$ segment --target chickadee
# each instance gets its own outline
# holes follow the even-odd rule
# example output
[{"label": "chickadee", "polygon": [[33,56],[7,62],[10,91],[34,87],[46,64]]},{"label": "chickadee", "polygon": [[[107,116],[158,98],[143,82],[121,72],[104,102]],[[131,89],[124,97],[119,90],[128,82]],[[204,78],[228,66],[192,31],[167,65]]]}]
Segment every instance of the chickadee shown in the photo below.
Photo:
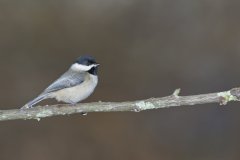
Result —
[{"label": "chickadee", "polygon": [[68,71],[67,71],[59,78],[55,81],[48,87],[37,97],[23,106],[22,109],[32,108],[33,106],[34,105],[45,99],[51,98],[55,98],[57,101],[61,101],[67,103],[73,104],[73,105],[85,99],[92,94],[98,82],[98,79],[97,72],[99,64],[97,63],[96,62],[94,58],[90,56],[81,56],[72,64]]}]

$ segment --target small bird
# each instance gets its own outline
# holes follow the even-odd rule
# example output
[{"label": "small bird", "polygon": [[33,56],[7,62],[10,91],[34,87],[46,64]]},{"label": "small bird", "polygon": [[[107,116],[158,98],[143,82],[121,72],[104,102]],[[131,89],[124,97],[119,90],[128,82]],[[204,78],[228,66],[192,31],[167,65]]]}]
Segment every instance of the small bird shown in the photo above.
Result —
[{"label": "small bird", "polygon": [[26,109],[31,108],[36,104],[43,100],[50,98],[54,98],[58,101],[60,101],[74,105],[80,101],[84,100],[92,94],[98,82],[98,78],[97,73],[99,64],[96,62],[94,58],[88,55],[86,55],[78,58],[65,73],[61,76],[48,87],[37,97],[23,106],[21,109]]}]

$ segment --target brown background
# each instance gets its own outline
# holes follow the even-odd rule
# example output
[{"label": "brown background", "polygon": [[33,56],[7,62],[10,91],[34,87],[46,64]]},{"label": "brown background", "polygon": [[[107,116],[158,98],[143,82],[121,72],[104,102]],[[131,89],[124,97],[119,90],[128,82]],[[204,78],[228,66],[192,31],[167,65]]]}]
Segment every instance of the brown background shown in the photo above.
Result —
[{"label": "brown background", "polygon": [[[0,70],[1,74],[0,87],[1,109],[8,109],[19,108],[25,103],[36,96],[48,85],[67,69],[72,62],[80,55],[87,54],[94,56],[101,65],[99,73],[100,81],[95,93],[85,102],[96,101],[121,101],[134,100],[169,95],[177,88],[182,88],[182,95],[195,94],[221,91],[239,86],[240,78],[239,69],[240,47],[240,0],[177,0],[173,1],[165,0],[58,0],[39,1],[35,0],[0,0]],[[134,113],[92,113],[87,116],[76,115],[43,119],[39,122],[33,120],[0,122],[0,160],[7,160],[55,160],[92,159],[105,160],[109,159],[154,160],[236,160],[240,158],[240,142],[239,138],[240,130],[240,110],[239,103],[232,103],[226,106],[220,107],[216,104],[189,106]]]}]

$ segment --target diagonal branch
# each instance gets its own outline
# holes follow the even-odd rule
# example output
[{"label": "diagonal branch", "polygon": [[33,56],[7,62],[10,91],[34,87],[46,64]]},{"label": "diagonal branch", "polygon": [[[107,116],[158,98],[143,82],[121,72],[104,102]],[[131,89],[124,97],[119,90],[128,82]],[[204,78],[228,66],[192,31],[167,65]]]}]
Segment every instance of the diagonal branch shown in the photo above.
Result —
[{"label": "diagonal branch", "polygon": [[78,113],[101,112],[108,112],[129,111],[133,111],[137,112],[145,110],[164,108],[180,106],[201,104],[216,103],[220,103],[220,105],[225,105],[231,101],[240,101],[240,88],[234,88],[228,91],[220,92],[205,94],[185,96],[179,96],[180,89],[175,90],[173,94],[169,96],[160,98],[152,98],[144,100],[133,101],[129,102],[104,102],[84,103],[80,103],[75,106],[63,105],[57,104],[59,105],[43,106],[39,106],[29,109],[22,110],[18,109],[4,110],[0,110],[0,121],[13,120],[22,119],[26,120],[27,119],[35,119],[39,120],[42,118],[55,116],[60,115],[68,115]]}]

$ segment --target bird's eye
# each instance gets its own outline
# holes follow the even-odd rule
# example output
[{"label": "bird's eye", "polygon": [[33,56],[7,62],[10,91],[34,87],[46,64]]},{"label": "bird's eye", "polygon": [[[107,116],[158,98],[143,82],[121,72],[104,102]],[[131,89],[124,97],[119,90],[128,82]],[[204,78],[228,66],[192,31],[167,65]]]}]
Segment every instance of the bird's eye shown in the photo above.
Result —
[{"label": "bird's eye", "polygon": [[88,65],[87,63],[88,66],[94,64],[94,62],[92,61],[88,61]]}]

